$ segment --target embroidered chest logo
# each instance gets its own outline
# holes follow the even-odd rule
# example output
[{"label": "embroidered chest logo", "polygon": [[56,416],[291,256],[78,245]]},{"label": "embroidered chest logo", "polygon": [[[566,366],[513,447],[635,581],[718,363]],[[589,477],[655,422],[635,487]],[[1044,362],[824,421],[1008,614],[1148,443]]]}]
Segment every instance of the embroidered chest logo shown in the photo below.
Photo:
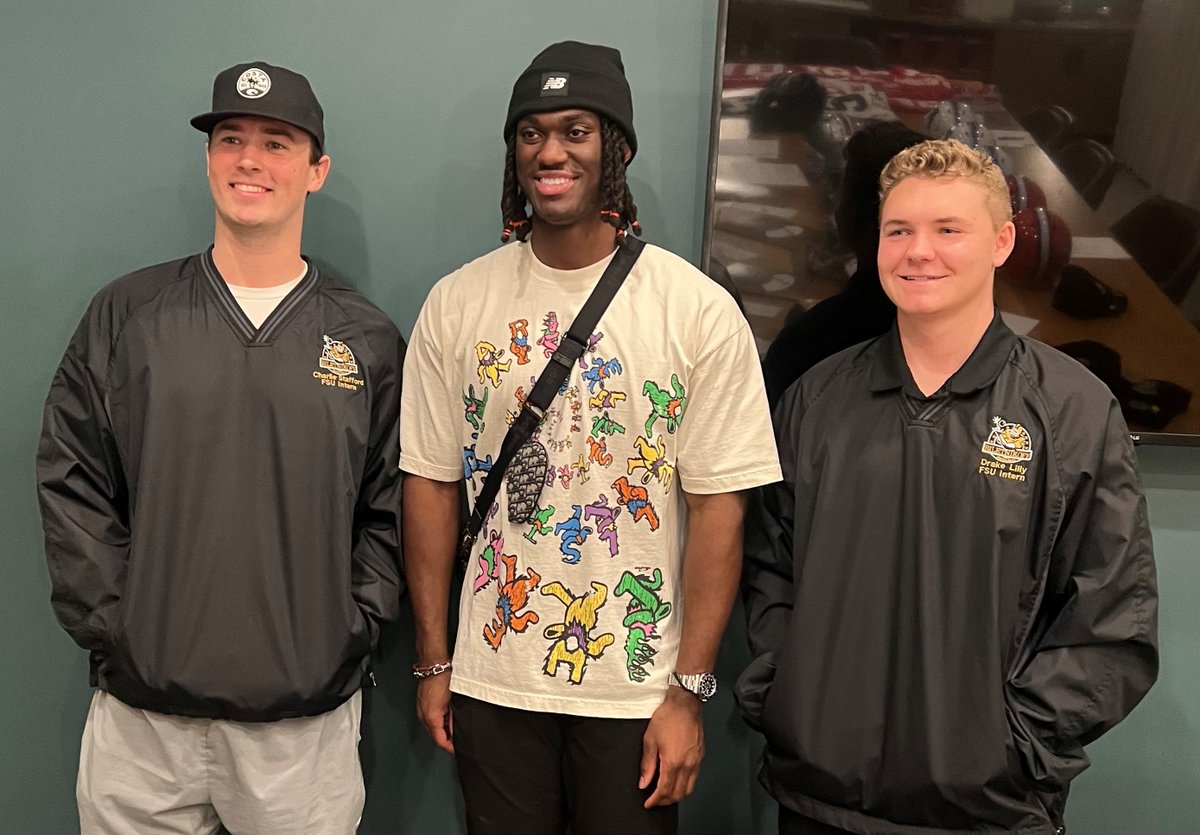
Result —
[{"label": "embroidered chest logo", "polygon": [[993,416],[992,421],[992,428],[987,438],[982,445],[981,450],[987,457],[981,458],[978,472],[987,476],[1025,482],[1028,468],[1024,464],[1033,458],[1032,440],[1027,430],[1018,423],[1008,422],[999,416]]},{"label": "embroidered chest logo", "polygon": [[360,370],[353,353],[347,344],[323,335],[323,347],[318,363],[322,371],[314,371],[312,376],[324,385],[356,391],[363,386],[364,382],[358,375]]}]

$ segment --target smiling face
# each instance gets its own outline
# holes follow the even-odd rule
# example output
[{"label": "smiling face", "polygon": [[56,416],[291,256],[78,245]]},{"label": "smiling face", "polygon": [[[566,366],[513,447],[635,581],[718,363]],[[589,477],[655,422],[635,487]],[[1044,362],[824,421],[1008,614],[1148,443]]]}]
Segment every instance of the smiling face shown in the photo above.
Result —
[{"label": "smiling face", "polygon": [[991,318],[994,270],[1004,262],[1013,248],[1014,226],[1009,220],[997,226],[990,211],[984,187],[964,176],[933,177],[917,175],[905,178],[889,190],[882,207],[878,265],[883,288],[903,318],[949,317],[953,322],[960,317],[965,321]]},{"label": "smiling face", "polygon": [[210,187],[216,208],[218,224],[235,233],[278,234],[299,234],[307,194],[321,189],[329,168],[329,156],[323,156],[314,164],[311,159],[313,140],[306,132],[281,121],[253,116],[239,116],[220,122],[212,130],[207,151],[207,165]]},{"label": "smiling face", "polygon": [[583,223],[600,225],[601,141],[601,125],[598,116],[586,110],[573,109],[529,115],[518,121],[515,138],[515,164],[517,179],[533,210],[535,224],[540,222],[556,227],[567,227]]}]

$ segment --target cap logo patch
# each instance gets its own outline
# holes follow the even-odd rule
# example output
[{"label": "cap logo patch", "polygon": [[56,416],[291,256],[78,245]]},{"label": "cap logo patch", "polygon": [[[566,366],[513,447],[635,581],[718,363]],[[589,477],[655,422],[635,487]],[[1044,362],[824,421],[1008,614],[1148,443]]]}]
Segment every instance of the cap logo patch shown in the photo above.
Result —
[{"label": "cap logo patch", "polygon": [[271,89],[271,80],[267,73],[257,68],[250,68],[241,74],[236,83],[236,90],[243,98],[254,99],[261,98]]},{"label": "cap logo patch", "polygon": [[569,73],[563,73],[546,73],[542,75],[541,97],[556,96],[567,96],[569,93]]}]

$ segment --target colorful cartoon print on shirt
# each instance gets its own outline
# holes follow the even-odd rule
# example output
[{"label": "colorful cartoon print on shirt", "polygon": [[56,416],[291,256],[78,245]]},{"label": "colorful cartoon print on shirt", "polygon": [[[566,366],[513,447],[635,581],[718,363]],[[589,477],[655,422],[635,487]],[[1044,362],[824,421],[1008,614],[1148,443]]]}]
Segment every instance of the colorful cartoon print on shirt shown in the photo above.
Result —
[{"label": "colorful cartoon print on shirt", "polygon": [[[569,490],[573,474],[572,468],[567,464],[563,464],[557,469],[557,473],[561,486],[565,490]],[[562,448],[557,451],[562,451]]]},{"label": "colorful cartoon print on shirt", "polygon": [[578,359],[578,364],[581,369],[586,371],[588,367],[587,360],[588,353],[595,353],[597,348],[597,344],[604,334],[597,331],[590,335]]},{"label": "colorful cartoon print on shirt", "polygon": [[549,535],[553,533],[553,527],[548,524],[556,509],[552,504],[544,508],[539,508],[531,515],[530,520],[531,525],[530,530],[524,534],[524,538],[534,544],[538,541],[536,537]]},{"label": "colorful cartoon print on shirt", "polygon": [[582,402],[574,398],[571,402],[571,422],[570,431],[574,433],[582,432],[580,424],[582,417]]},{"label": "colorful cartoon print on shirt", "polygon": [[[518,407],[514,410],[505,410],[505,416],[506,424],[510,425],[514,422],[520,411],[524,406],[525,401],[527,397],[526,391],[524,386],[517,386],[513,394]],[[530,384],[530,389],[532,389],[535,380],[531,377]]]},{"label": "colorful cartoon print on shirt", "polygon": [[589,399],[589,406],[595,410],[606,410],[610,408],[614,408],[622,401],[627,399],[626,393],[618,391],[605,389],[602,389]]},{"label": "colorful cartoon print on shirt", "polygon": [[493,502],[480,528],[488,531],[488,545],[484,547],[477,558],[479,565],[480,572],[473,582],[473,593],[477,593],[492,580],[499,578],[499,565],[497,557],[503,550],[503,540],[497,530],[490,529],[490,525],[499,510],[499,502]]},{"label": "colorful cartoon print on shirt", "polygon": [[486,473],[490,472],[493,462],[491,454],[487,455],[485,459],[479,459],[476,454],[475,448],[476,444],[472,443],[469,447],[464,447],[463,454],[464,480],[471,480],[473,474],[479,472]]},{"label": "colorful cartoon print on shirt", "polygon": [[651,531],[655,531],[659,526],[659,521],[655,508],[650,504],[647,490],[643,487],[630,485],[627,478],[623,476],[613,482],[612,486],[618,493],[618,504],[625,506],[635,522],[645,519],[648,523]]},{"label": "colorful cartoon print on shirt", "polygon": [[482,387],[482,398],[476,398],[474,384],[470,384],[467,392],[462,395],[464,406],[464,416],[467,421],[477,433],[483,430],[485,409],[488,399],[489,391],[486,386]]},{"label": "colorful cartoon print on shirt", "polygon": [[571,517],[555,526],[554,534],[560,537],[560,552],[564,555],[562,561],[568,564],[577,564],[581,558],[581,552],[579,548],[592,531],[592,527],[584,526],[581,521],[582,507],[578,505],[572,505],[573,513]]},{"label": "colorful cartoon print on shirt", "polygon": [[479,341],[476,346],[475,350],[478,363],[477,374],[481,385],[489,381],[495,389],[500,387],[502,374],[508,372],[511,366],[511,360],[500,361],[504,351],[485,341]]},{"label": "colorful cartoon print on shirt", "polygon": [[558,329],[558,321],[555,311],[549,311],[543,319],[543,335],[538,339],[537,344],[543,347],[545,357],[550,358],[558,348],[560,342],[561,336]]},{"label": "colorful cartoon print on shirt", "polygon": [[596,356],[592,361],[592,367],[581,374],[582,378],[587,381],[589,394],[594,393],[597,385],[603,390],[607,381],[611,378],[621,374],[623,369],[618,359],[614,357],[608,360],[604,360]]},{"label": "colorful cartoon print on shirt", "polygon": [[581,452],[577,460],[569,465],[577,480],[577,483],[582,485],[589,480],[588,472],[590,468],[590,461],[586,460]]},{"label": "colorful cartoon print on shirt", "polygon": [[556,677],[559,665],[566,664],[569,668],[568,682],[574,685],[581,685],[588,659],[599,659],[607,647],[614,643],[615,637],[608,632],[593,639],[590,634],[595,628],[598,620],[598,611],[605,603],[608,591],[605,585],[595,582],[590,583],[592,591],[577,597],[557,580],[541,588],[541,594],[555,597],[563,603],[566,609],[563,621],[546,627],[543,636],[551,641],[543,669],[545,676]]},{"label": "colorful cartoon print on shirt", "polygon": [[490,530],[489,534],[488,543],[481,551],[477,558],[479,567],[479,572],[473,583],[473,593],[477,594],[493,580],[499,580],[499,560],[504,546],[503,539],[498,530]]},{"label": "colorful cartoon print on shirt", "polygon": [[655,446],[651,446],[647,439],[639,436],[635,441],[635,447],[639,457],[627,459],[627,474],[632,475],[638,468],[643,468],[644,472],[641,479],[642,484],[646,484],[653,478],[657,478],[665,492],[669,492],[674,468],[666,459],[665,442],[660,434]]},{"label": "colorful cartoon print on shirt", "polygon": [[504,635],[510,630],[515,633],[523,633],[529,625],[538,623],[539,617],[535,611],[520,612],[528,603],[530,594],[540,583],[540,575],[530,567],[526,574],[516,575],[516,555],[501,555],[504,571],[504,581],[499,586],[494,620],[483,627],[483,636],[485,641],[494,651],[498,652]]},{"label": "colorful cartoon print on shirt", "polygon": [[627,570],[622,575],[614,593],[617,597],[628,593],[631,599],[628,604],[623,624],[628,630],[625,646],[627,671],[631,681],[643,682],[650,676],[646,667],[653,664],[653,658],[659,651],[649,642],[660,640],[656,625],[670,614],[672,607],[670,603],[662,601],[658,593],[662,587],[663,581],[661,570],[655,567],[650,575],[633,573]]},{"label": "colorful cartoon print on shirt", "polygon": [[651,437],[654,425],[658,418],[665,418],[668,433],[674,433],[682,420],[686,407],[687,399],[685,391],[676,374],[672,374],[671,383],[673,393],[668,393],[651,380],[645,382],[642,393],[650,399],[652,411],[645,425],[645,437]]},{"label": "colorful cartoon print on shirt", "polygon": [[607,452],[607,440],[602,437],[598,440],[594,439],[590,434],[586,438],[589,449],[589,460],[594,461],[605,467],[609,466],[613,460],[612,454]]},{"label": "colorful cartoon print on shirt", "polygon": [[528,320],[522,318],[509,323],[511,340],[510,349],[517,361],[518,365],[524,365],[529,363],[528,355],[530,348],[528,333]]},{"label": "colorful cartoon print on shirt", "polygon": [[592,423],[591,435],[597,438],[603,435],[625,434],[625,430],[624,426],[611,419],[606,410],[602,415],[594,417]]},{"label": "colorful cartoon print on shirt", "polygon": [[583,518],[586,521],[594,520],[597,537],[608,545],[611,557],[617,556],[618,550],[616,519],[622,511],[620,506],[609,507],[606,494],[601,493],[596,502],[585,506]]}]

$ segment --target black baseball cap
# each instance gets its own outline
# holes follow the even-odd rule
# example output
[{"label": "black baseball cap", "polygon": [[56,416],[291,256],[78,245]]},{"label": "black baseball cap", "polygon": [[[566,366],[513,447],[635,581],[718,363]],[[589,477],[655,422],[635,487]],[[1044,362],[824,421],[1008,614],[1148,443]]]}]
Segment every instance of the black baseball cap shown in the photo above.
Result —
[{"label": "black baseball cap", "polygon": [[621,129],[630,148],[631,160],[637,149],[637,140],[633,125],[633,112],[631,91],[625,74],[620,52],[616,48],[573,41],[566,41],[551,45],[538,54],[514,84],[504,128],[505,142],[510,141],[515,133],[517,122],[526,115],[576,108],[588,110],[609,118]]},{"label": "black baseball cap", "polygon": [[319,151],[323,151],[325,140],[323,121],[323,111],[307,79],[301,74],[260,61],[236,65],[221,72],[214,80],[211,111],[192,118],[189,123],[198,130],[210,134],[217,123],[231,117],[247,115],[276,119],[304,130],[312,136]]}]

